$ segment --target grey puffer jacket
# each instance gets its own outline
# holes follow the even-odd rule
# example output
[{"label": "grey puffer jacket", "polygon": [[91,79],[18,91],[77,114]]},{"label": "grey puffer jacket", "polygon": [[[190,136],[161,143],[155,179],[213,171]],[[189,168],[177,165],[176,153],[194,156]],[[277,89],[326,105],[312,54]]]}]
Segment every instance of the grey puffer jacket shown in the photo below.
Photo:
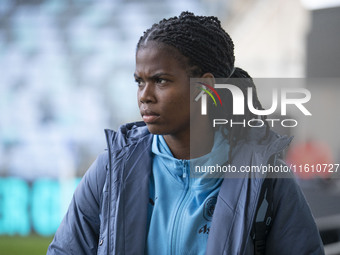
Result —
[{"label": "grey puffer jacket", "polygon": [[[123,125],[117,133],[106,129],[106,134],[108,145],[108,151],[100,155],[84,176],[76,190],[68,210],[53,240],[48,249],[47,254],[107,254],[144,254],[147,234],[147,215],[149,196],[149,179],[152,167],[151,146],[152,136],[148,131],[144,123],[139,122]],[[259,194],[264,179],[252,173],[245,173],[239,178],[224,178],[217,200],[208,239],[206,254],[211,255],[219,255],[254,254],[253,243],[250,234]],[[272,226],[266,240],[266,254],[273,255],[299,255],[324,254],[320,237],[310,210],[300,189],[291,174],[285,178],[278,178],[273,180],[274,217]],[[259,140],[263,135],[264,130],[260,128],[252,128],[248,138],[239,143],[235,148],[233,154],[233,163],[237,168],[248,165],[266,165],[270,157],[281,152],[287,147],[291,139],[279,136],[272,132],[266,140],[259,144]]]}]

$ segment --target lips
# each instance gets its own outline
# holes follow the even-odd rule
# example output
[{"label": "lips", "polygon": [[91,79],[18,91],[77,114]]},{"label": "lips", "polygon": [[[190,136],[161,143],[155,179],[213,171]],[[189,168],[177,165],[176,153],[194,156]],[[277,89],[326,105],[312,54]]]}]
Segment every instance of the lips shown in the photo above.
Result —
[{"label": "lips", "polygon": [[150,110],[142,110],[141,113],[142,117],[144,122],[148,124],[154,123],[160,116],[160,115]]}]

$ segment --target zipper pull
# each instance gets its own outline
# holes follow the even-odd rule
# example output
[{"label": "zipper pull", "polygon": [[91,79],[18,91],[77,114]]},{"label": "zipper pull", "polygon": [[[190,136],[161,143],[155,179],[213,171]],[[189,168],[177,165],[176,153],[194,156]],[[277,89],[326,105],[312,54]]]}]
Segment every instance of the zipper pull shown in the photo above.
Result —
[{"label": "zipper pull", "polygon": [[183,174],[183,178],[186,178],[186,171],[184,167]]},{"label": "zipper pull", "polygon": [[186,170],[186,161],[183,160],[183,176],[181,177],[186,178],[187,175]]}]

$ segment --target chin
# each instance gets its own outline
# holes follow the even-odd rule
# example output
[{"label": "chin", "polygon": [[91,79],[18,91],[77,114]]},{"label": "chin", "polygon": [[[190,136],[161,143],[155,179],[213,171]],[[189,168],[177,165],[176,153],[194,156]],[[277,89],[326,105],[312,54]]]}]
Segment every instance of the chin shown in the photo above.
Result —
[{"label": "chin", "polygon": [[156,126],[152,124],[146,124],[146,125],[148,129],[151,134],[162,135],[163,133],[161,128]]},{"label": "chin", "polygon": [[168,130],[167,130],[163,128],[158,125],[152,124],[146,124],[148,129],[151,134],[158,135],[165,135],[169,133]]}]

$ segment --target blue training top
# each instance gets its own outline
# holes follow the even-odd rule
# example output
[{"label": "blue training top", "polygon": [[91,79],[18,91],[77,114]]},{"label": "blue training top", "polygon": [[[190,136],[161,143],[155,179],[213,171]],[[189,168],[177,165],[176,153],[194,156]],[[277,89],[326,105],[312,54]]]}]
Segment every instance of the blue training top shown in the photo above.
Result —
[{"label": "blue training top", "polygon": [[226,163],[229,147],[227,140],[223,136],[221,132],[215,132],[214,145],[211,152],[199,158],[188,160],[182,160],[174,158],[162,135],[154,135],[152,144],[153,160],[153,164],[152,173],[150,181],[150,198],[148,218],[149,229],[147,239],[146,253],[149,255],[170,254],[205,254],[208,236],[212,217],[222,179],[214,178],[210,178],[209,173],[201,173],[198,178],[193,178],[190,172],[190,164],[202,166],[206,166]]}]

